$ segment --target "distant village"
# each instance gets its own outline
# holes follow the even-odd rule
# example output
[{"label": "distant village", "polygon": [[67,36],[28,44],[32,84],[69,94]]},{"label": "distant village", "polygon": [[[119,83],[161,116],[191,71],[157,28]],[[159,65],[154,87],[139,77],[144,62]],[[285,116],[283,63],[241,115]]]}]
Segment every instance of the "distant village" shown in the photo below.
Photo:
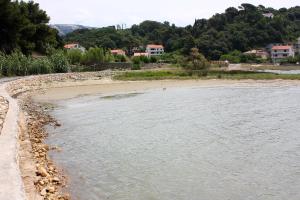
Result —
[{"label": "distant village", "polygon": [[[243,54],[248,55],[253,55],[255,56],[266,60],[270,58],[274,64],[280,63],[283,59],[286,59],[292,57],[292,59],[296,55],[300,55],[300,36],[295,43],[279,44],[278,43],[270,44],[264,48],[253,49],[249,51],[243,53]],[[141,51],[142,47],[136,47],[132,49],[132,56],[135,57],[145,56],[146,57],[156,56],[160,56],[164,54],[165,53],[164,46],[159,44],[148,44],[145,49],[145,51]],[[78,49],[85,52],[85,48],[81,46],[81,45],[77,43],[72,43],[74,44],[67,44],[63,47],[66,49]],[[120,55],[124,56],[129,55],[127,51],[126,53],[123,49],[112,49],[110,51],[112,55]],[[269,15],[265,17],[273,17]]]},{"label": "distant village", "polygon": [[[134,47],[132,50],[134,58],[135,57],[143,56],[147,57],[156,56],[160,56],[164,54],[164,46],[162,45],[152,44],[148,44],[145,49],[145,51],[142,51],[140,50],[144,48],[142,47]],[[78,43],[75,43],[71,44],[67,44],[63,47],[66,49],[78,49],[82,51],[83,51],[87,50],[79,44]],[[125,56],[129,54],[122,49],[112,49],[110,51],[112,55],[121,55]]]}]

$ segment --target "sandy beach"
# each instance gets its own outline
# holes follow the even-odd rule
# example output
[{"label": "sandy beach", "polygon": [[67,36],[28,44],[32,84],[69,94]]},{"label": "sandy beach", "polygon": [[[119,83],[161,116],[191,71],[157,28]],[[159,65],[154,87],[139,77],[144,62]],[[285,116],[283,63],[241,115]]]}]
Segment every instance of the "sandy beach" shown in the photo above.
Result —
[{"label": "sandy beach", "polygon": [[168,80],[146,81],[116,81],[111,78],[115,72],[105,71],[106,72],[61,74],[28,77],[10,82],[6,88],[8,92],[12,97],[17,98],[21,110],[18,121],[20,125],[19,130],[19,143],[20,147],[19,158],[20,168],[26,195],[28,199],[54,199],[65,200],[70,199],[69,195],[63,192],[62,188],[66,187],[67,183],[67,179],[55,164],[49,158],[47,153],[52,147],[45,145],[44,141],[47,136],[44,126],[48,124],[55,126],[61,126],[48,114],[40,103],[62,100],[84,95],[101,94],[109,95],[118,93],[141,92],[146,90],[157,89],[167,90],[168,88],[179,87],[219,87],[227,85],[239,87],[247,87],[258,86],[262,87],[267,86],[281,87],[295,85],[300,86],[300,81],[274,80],[264,81],[244,80],[240,81],[232,80]]},{"label": "sandy beach", "polygon": [[153,89],[165,89],[177,87],[221,87],[227,85],[239,87],[268,86],[281,87],[289,85],[300,85],[300,81],[288,80],[263,80],[259,81],[253,80],[243,80],[239,81],[235,80],[222,80],[218,79],[208,80],[164,80],[142,81],[117,81],[110,78],[104,78],[97,80],[90,80],[78,81],[68,80],[64,82],[54,82],[43,92],[33,94],[33,99],[37,102],[46,102],[74,98],[78,96],[98,94],[106,94],[106,95],[119,93],[140,92]]}]

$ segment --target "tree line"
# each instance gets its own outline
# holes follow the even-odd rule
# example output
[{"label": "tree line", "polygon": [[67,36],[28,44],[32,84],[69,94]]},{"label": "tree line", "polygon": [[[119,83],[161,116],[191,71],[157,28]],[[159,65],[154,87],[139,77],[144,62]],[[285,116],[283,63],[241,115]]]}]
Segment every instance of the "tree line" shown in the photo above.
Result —
[{"label": "tree line", "polygon": [[[113,49],[114,48],[121,48],[126,50],[130,54],[133,47],[139,47],[151,43],[155,43],[164,44],[166,52],[178,52],[181,54],[188,55],[191,48],[197,47],[208,59],[217,60],[224,54],[237,50],[243,52],[255,48],[264,47],[271,43],[283,43],[295,41],[300,35],[300,6],[293,7],[288,9],[284,8],[278,9],[268,8],[261,5],[257,6],[250,4],[243,4],[237,8],[231,7],[226,9],[224,13],[216,14],[208,19],[199,19],[195,20],[194,24],[183,27],[179,27],[174,24],[167,22],[162,23],[154,21],[145,21],[128,29],[122,30],[117,30],[114,26],[88,30],[86,29],[76,31],[69,34],[64,38],[64,42],[78,42],[87,48],[94,46]],[[272,13],[275,17],[267,17],[262,14]]]},{"label": "tree line", "polygon": [[35,51],[42,53],[48,53],[53,49],[62,47],[62,41],[58,34],[57,30],[53,29],[48,26],[49,18],[45,12],[39,8],[39,4],[35,3],[32,1],[26,2],[22,1],[0,0],[0,51],[10,54],[17,49],[28,55]]}]

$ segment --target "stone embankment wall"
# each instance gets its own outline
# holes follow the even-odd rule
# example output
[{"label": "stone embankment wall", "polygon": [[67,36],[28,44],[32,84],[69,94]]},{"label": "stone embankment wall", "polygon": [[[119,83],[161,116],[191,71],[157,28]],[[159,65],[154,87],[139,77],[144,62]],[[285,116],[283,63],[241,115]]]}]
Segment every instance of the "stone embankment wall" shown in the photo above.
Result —
[{"label": "stone embankment wall", "polygon": [[0,133],[1,135],[1,131],[3,127],[3,124],[5,120],[6,114],[8,110],[9,104],[8,102],[4,97],[0,96]]},{"label": "stone embankment wall", "polygon": [[58,74],[54,74],[35,76],[31,76],[11,82],[6,89],[10,94],[11,96],[15,98],[23,93],[46,88],[48,87],[50,83],[55,82],[59,82],[63,81],[70,80],[78,81],[83,80],[100,79],[104,77],[111,77],[118,73],[117,71],[99,71],[97,72],[92,72],[72,73]]}]

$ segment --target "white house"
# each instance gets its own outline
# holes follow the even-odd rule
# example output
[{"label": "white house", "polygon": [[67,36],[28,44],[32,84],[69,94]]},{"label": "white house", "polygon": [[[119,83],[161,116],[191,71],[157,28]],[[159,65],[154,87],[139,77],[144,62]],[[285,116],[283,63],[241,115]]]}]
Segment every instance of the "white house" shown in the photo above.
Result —
[{"label": "white house", "polygon": [[263,16],[267,18],[271,18],[270,19],[274,18],[274,14],[272,13],[264,13]]},{"label": "white house", "polygon": [[146,49],[146,53],[147,53],[151,56],[158,56],[163,54],[164,53],[164,49],[163,45],[160,45],[151,44],[147,45]]},{"label": "white house", "polygon": [[271,52],[271,57],[273,61],[273,62],[277,62],[285,58],[292,57],[296,56],[295,55],[295,52],[293,46],[285,45],[286,46],[282,45],[277,45],[279,46],[273,46]]},{"label": "white house", "polygon": [[66,44],[64,47],[64,48],[69,50],[74,49],[78,49],[82,51],[82,52],[86,51],[86,49],[77,43],[74,43],[70,44]]},{"label": "white house", "polygon": [[300,37],[299,37],[296,42],[295,45],[295,49],[297,54],[300,55]]},{"label": "white house", "polygon": [[139,53],[134,53],[133,57],[142,57],[140,56],[150,57],[149,54],[150,53],[141,52]]}]

